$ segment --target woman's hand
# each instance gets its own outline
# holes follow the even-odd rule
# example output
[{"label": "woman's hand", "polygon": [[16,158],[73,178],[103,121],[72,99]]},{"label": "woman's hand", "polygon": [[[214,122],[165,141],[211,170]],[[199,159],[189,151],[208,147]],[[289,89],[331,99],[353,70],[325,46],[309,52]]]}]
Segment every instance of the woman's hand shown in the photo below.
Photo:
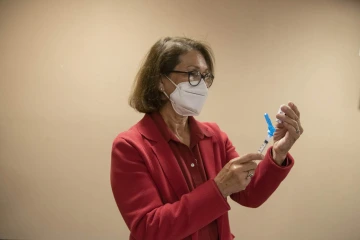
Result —
[{"label": "woman's hand", "polygon": [[291,102],[287,105],[281,106],[281,111],[285,114],[277,114],[275,117],[283,122],[276,125],[276,130],[274,136],[274,142],[272,152],[273,158],[279,166],[285,159],[287,154],[293,145],[300,137],[304,130],[300,122],[300,113],[298,109],[294,103]]},{"label": "woman's hand", "polygon": [[253,162],[256,160],[261,160],[265,157],[262,154],[252,153],[231,160],[225,165],[215,178],[214,180],[223,196],[226,197],[232,194],[240,191],[245,189],[250,182],[258,163]]}]

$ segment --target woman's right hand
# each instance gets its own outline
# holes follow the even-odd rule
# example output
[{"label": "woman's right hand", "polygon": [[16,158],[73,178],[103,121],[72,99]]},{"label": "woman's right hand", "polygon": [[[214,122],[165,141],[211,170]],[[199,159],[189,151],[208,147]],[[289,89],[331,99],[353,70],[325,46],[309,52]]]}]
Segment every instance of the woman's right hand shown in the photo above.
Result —
[{"label": "woman's right hand", "polygon": [[214,180],[223,196],[226,197],[234,193],[244,190],[251,181],[251,177],[248,177],[249,173],[255,174],[254,173],[257,166],[256,160],[262,160],[264,157],[264,155],[256,153],[251,153],[245,155],[241,157],[235,158],[229,161],[222,169],[217,175]]}]

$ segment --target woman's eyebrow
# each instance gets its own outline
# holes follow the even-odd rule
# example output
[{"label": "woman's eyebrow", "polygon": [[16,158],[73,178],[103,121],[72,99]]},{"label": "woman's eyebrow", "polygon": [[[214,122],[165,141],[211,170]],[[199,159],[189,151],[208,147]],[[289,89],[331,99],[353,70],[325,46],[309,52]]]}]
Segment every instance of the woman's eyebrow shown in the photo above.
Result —
[{"label": "woman's eyebrow", "polygon": [[189,68],[193,68],[200,69],[198,66],[190,65],[186,67]]},{"label": "woman's eyebrow", "polygon": [[[196,70],[200,70],[200,68],[198,66],[190,65],[186,68],[195,68]],[[208,68],[206,68],[205,71],[206,73],[208,70]]]}]

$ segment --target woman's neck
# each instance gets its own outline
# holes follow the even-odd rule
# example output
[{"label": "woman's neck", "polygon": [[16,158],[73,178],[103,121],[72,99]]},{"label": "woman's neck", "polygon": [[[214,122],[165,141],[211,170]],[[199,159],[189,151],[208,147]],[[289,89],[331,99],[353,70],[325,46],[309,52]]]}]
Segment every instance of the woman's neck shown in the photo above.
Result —
[{"label": "woman's neck", "polygon": [[188,117],[181,116],[175,112],[171,105],[171,103],[167,102],[163,108],[159,111],[170,130],[179,138],[183,138],[189,133],[188,118]]}]

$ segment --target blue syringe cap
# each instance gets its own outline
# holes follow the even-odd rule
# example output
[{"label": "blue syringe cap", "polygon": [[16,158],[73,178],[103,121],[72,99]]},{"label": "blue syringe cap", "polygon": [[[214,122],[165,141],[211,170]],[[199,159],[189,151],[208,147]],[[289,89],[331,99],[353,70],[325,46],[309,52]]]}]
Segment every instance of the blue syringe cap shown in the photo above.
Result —
[{"label": "blue syringe cap", "polygon": [[268,131],[267,131],[269,136],[272,137],[274,135],[275,131],[276,130],[272,124],[271,120],[268,114],[266,113],[265,112],[264,116],[268,126]]}]

